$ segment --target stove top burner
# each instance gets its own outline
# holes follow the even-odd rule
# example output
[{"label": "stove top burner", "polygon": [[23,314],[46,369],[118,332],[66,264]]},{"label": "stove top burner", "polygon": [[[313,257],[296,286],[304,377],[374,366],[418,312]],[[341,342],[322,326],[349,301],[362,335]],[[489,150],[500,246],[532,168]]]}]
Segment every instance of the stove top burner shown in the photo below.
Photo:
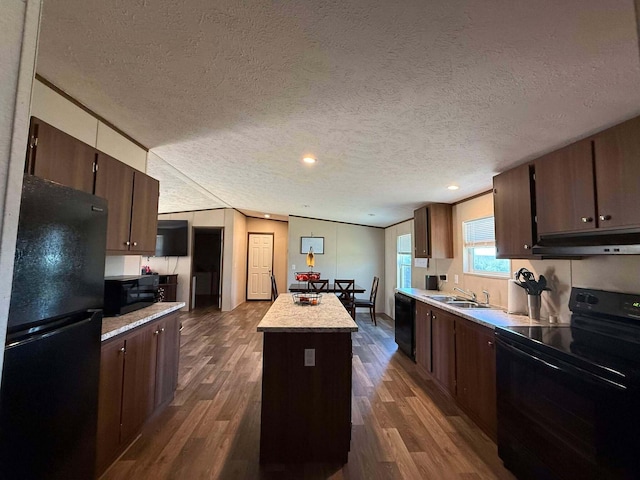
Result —
[{"label": "stove top burner", "polygon": [[528,344],[529,348],[539,350],[569,362],[581,368],[612,378],[625,378],[624,383],[629,384],[640,385],[640,325],[634,305],[640,296],[574,288],[571,295],[570,308],[573,312],[570,324],[523,327],[502,327],[503,334],[518,342]]}]

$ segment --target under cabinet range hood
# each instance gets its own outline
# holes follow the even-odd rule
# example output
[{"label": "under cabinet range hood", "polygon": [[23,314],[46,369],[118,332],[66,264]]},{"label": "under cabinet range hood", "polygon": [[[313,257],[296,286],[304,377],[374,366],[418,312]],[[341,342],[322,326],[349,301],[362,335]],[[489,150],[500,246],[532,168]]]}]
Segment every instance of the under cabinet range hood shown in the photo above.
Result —
[{"label": "under cabinet range hood", "polygon": [[580,257],[596,255],[611,255],[640,254],[640,230],[634,229],[632,230],[621,230],[616,232],[580,233],[543,236],[533,248],[533,254],[545,257]]}]

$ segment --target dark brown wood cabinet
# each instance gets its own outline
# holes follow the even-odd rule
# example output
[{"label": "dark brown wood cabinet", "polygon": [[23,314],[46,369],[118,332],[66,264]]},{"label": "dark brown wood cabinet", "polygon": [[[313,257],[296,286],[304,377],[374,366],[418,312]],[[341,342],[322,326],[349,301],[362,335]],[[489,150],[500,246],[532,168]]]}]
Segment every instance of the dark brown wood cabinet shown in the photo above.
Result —
[{"label": "dark brown wood cabinet", "polygon": [[424,206],[414,211],[414,223],[415,240],[414,258],[453,258],[452,208],[449,204],[432,203]]},{"label": "dark brown wood cabinet", "polygon": [[534,218],[534,192],[532,164],[524,164],[493,177],[494,212],[495,226],[496,257],[504,259],[511,258],[533,258],[532,248],[536,240],[536,234]]},{"label": "dark brown wood cabinet", "polygon": [[180,343],[180,323],[176,312],[165,317],[155,325],[153,333],[156,338],[155,347],[156,352],[155,359],[155,383],[154,408],[158,408],[172,400],[177,386]]},{"label": "dark brown wood cabinet", "polygon": [[106,341],[102,344],[101,359],[98,414],[96,467],[98,475],[102,474],[108,467],[138,434],[145,422],[152,414],[168,404],[173,397],[177,385],[180,333],[180,325],[177,313],[172,313]]},{"label": "dark brown wood cabinet", "polygon": [[92,147],[63,132],[35,117],[31,117],[28,148],[25,169],[25,173],[48,179],[66,186],[89,193],[93,193],[94,183],[94,164],[97,151]]},{"label": "dark brown wood cabinet", "polygon": [[595,200],[592,151],[591,141],[586,139],[553,152],[535,160],[535,181],[537,224],[537,233],[541,235],[588,231],[596,228],[595,213]]},{"label": "dark brown wood cabinet", "polygon": [[430,376],[443,391],[450,396],[489,437],[496,441],[497,435],[496,396],[496,365],[493,329],[476,323],[434,307],[419,300],[416,304],[416,362],[420,369]]},{"label": "dark brown wood cabinet", "polygon": [[102,473],[116,457],[120,448],[120,427],[122,394],[124,370],[125,339],[110,342],[102,346],[99,387],[99,403],[97,433],[97,447],[96,470],[98,474]]},{"label": "dark brown wood cabinet", "polygon": [[432,368],[433,376],[443,389],[453,396],[456,394],[456,387],[455,328],[456,316],[442,310],[431,308],[432,334]]},{"label": "dark brown wood cabinet", "polygon": [[155,252],[157,232],[157,224],[159,189],[159,182],[139,171],[134,171],[133,201],[131,217],[131,223],[130,250],[132,253],[153,255]]},{"label": "dark brown wood cabinet", "polygon": [[[265,332],[264,339],[260,447],[260,463],[304,462],[327,462],[346,463],[350,447],[351,423],[352,340],[350,332],[319,333]],[[304,367],[305,349],[315,349],[315,367]]]},{"label": "dark brown wood cabinet", "polygon": [[154,255],[156,242],[159,187],[158,181],[63,132],[35,117],[32,117],[25,169],[25,173],[48,179],[107,199],[109,211],[107,234],[107,254],[122,254]]},{"label": "dark brown wood cabinet", "polygon": [[429,305],[418,301],[416,304],[415,329],[416,341],[416,363],[429,374],[433,371],[432,366],[432,329],[431,310]]},{"label": "dark brown wood cabinet", "polygon": [[640,176],[640,116],[611,128],[595,136],[594,141],[595,174],[597,198],[597,221],[599,229],[614,229],[636,227],[640,227],[640,189],[638,188]]},{"label": "dark brown wood cabinet", "polygon": [[466,413],[495,441],[497,437],[496,392],[496,364],[493,329],[459,318],[456,323],[456,361],[457,401]]},{"label": "dark brown wood cabinet", "polygon": [[637,186],[640,170],[640,118],[635,118],[544,156],[535,161],[535,178],[537,229],[540,236],[571,233],[594,232],[605,230],[640,229],[640,210],[632,207],[640,202],[640,192]]},{"label": "dark brown wood cabinet", "polygon": [[154,375],[152,357],[153,350],[151,329],[146,326],[107,342],[102,346],[101,357],[97,439],[97,470],[100,474],[106,469],[138,431],[152,410],[154,393],[152,389]]},{"label": "dark brown wood cabinet", "polygon": [[157,231],[157,218],[159,187],[158,181],[99,151],[97,161],[96,184],[95,194],[107,199],[109,203],[109,217],[107,235],[107,253],[116,254],[154,254]]},{"label": "dark brown wood cabinet", "polygon": [[97,159],[97,170],[95,192],[97,196],[107,199],[109,209],[107,235],[107,251],[117,251],[128,250],[128,244],[130,237],[130,225],[132,206],[133,176],[134,170],[125,164],[105,154],[100,152]]}]

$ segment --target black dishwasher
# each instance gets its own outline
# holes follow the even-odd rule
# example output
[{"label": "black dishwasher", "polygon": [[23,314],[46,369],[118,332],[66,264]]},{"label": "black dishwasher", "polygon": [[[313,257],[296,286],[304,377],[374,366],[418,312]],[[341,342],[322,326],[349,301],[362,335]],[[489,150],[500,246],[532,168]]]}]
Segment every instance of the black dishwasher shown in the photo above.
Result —
[{"label": "black dishwasher", "polygon": [[415,362],[415,299],[396,292],[395,297],[395,341],[401,351],[402,351]]}]

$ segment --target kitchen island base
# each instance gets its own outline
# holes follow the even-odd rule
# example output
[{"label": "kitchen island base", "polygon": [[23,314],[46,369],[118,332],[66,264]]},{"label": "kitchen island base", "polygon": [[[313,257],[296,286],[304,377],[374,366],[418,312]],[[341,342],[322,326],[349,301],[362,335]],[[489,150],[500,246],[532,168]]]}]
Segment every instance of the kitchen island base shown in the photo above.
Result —
[{"label": "kitchen island base", "polygon": [[[334,332],[330,333],[264,333],[264,342],[261,423],[260,463],[327,462],[346,463],[350,447],[351,427],[351,417],[352,345],[350,332]],[[305,358],[305,350],[315,350],[314,366],[304,366],[310,362],[309,353]]]}]

